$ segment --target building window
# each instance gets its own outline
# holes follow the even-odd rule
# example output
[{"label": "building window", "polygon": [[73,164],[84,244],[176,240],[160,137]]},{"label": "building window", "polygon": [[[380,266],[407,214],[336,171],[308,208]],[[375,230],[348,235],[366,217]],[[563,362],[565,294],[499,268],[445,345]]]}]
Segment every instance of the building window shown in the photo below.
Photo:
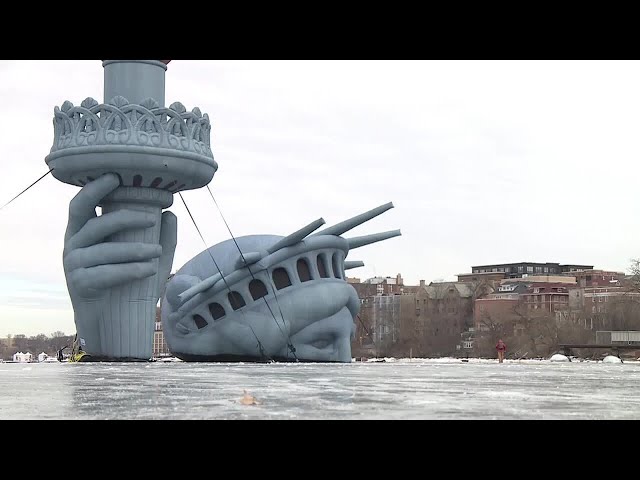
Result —
[{"label": "building window", "polygon": [[241,294],[235,291],[233,291],[228,294],[228,298],[232,308],[234,311],[239,309],[246,305],[246,304]]},{"label": "building window", "polygon": [[312,280],[312,277],[310,271],[309,265],[306,259],[300,258],[297,262],[296,267],[297,265],[297,272],[301,282],[306,282]]},{"label": "building window", "polygon": [[324,258],[322,255],[318,255],[317,258],[317,267],[321,278],[328,278],[327,270],[325,265]]},{"label": "building window", "polygon": [[548,267],[544,267],[543,269],[544,273],[548,273],[549,272],[549,268]]},{"label": "building window", "polygon": [[291,282],[288,274],[284,268],[280,267],[273,271],[272,275],[273,281],[277,289],[280,290],[289,286],[291,286]]},{"label": "building window", "polygon": [[253,279],[249,284],[249,290],[253,300],[257,300],[267,295],[268,293],[267,289],[263,282],[257,279]]},{"label": "building window", "polygon": [[527,273],[533,273],[533,266],[527,266]]},{"label": "building window", "polygon": [[207,326],[208,324],[205,319],[201,316],[197,314],[196,313],[193,317],[195,323],[198,329],[201,329]]},{"label": "building window", "polygon": [[214,320],[217,320],[225,316],[226,313],[223,307],[219,303],[215,302],[210,304],[209,305],[209,310]]}]

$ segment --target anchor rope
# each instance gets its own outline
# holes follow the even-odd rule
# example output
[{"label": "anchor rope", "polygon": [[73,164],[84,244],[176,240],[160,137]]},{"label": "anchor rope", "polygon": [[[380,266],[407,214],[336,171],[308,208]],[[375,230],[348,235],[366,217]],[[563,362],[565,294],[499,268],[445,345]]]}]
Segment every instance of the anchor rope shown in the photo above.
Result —
[{"label": "anchor rope", "polygon": [[[252,279],[256,279],[250,267],[247,263],[243,253],[224,216],[219,205],[209,187],[209,184],[206,187],[226,226],[228,231],[238,250],[244,263],[247,267]],[[262,298],[282,335],[285,336],[284,332],[277,321],[276,317],[266,299],[264,295]],[[286,337],[288,349],[293,355],[297,363],[299,360],[296,354],[296,350],[291,341],[290,335],[288,333]],[[283,324],[286,326],[286,322],[278,300],[275,288],[272,288],[272,292],[281,316]]]},{"label": "anchor rope", "polygon": [[50,173],[54,170],[52,167],[51,169],[26,188],[8,202],[1,207],[0,206],[0,210],[1,210],[11,203],[31,188]]},{"label": "anchor rope", "polygon": [[[211,258],[230,294],[233,295],[233,293],[218,264],[208,248],[208,245],[203,236],[194,218],[183,197],[181,192],[178,193],[195,227],[205,246],[206,250]],[[268,356],[265,351],[262,343],[257,335],[251,326],[249,324],[249,327],[257,342],[257,345],[260,351],[262,358],[265,358],[270,361],[274,360]],[[239,310],[245,319],[247,320],[241,307]]]}]

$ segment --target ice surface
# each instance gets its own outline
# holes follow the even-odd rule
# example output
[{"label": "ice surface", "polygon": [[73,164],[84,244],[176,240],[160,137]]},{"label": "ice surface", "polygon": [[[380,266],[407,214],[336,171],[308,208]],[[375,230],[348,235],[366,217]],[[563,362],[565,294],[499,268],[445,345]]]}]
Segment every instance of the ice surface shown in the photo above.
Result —
[{"label": "ice surface", "polygon": [[[507,360],[501,364],[494,360],[469,359],[467,363],[457,359],[405,360],[388,359],[384,362],[356,362],[349,364],[226,364],[177,362],[173,363],[46,363],[25,365],[6,363],[0,364],[0,419],[531,419],[640,419],[640,363],[632,361],[616,364],[597,362],[556,362],[533,360]],[[244,405],[240,403],[245,390],[258,401],[259,405]]]}]

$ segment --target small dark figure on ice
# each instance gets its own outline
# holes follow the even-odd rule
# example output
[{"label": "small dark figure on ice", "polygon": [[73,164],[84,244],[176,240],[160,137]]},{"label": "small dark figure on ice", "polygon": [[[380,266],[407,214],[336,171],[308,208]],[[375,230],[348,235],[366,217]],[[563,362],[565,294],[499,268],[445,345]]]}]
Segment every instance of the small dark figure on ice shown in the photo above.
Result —
[{"label": "small dark figure on ice", "polygon": [[503,362],[507,348],[506,344],[504,343],[502,339],[499,339],[495,347],[498,353],[498,357],[499,363],[503,363]]}]

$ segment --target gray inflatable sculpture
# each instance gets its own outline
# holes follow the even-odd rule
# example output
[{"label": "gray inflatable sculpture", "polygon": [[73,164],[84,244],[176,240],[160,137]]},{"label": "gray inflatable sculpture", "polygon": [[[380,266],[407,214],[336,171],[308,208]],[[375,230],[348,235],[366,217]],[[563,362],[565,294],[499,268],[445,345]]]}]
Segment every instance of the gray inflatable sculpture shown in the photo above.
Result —
[{"label": "gray inflatable sculpture", "polygon": [[359,311],[360,303],[354,288],[345,281],[345,270],[365,265],[359,261],[344,261],[351,249],[400,235],[399,230],[346,239],[341,234],[394,207],[389,203],[316,233],[317,229],[325,223],[322,218],[285,237],[270,235],[255,235],[228,240],[203,251],[183,266],[169,281],[162,303],[163,330],[170,350],[176,356],[187,361],[290,361],[351,362],[351,339],[355,329],[354,319]]},{"label": "gray inflatable sculpture", "polygon": [[[157,301],[162,295],[172,264],[176,240],[176,220],[172,213],[161,211],[171,206],[174,192],[207,186],[217,169],[210,147],[210,124],[208,116],[195,107],[190,113],[177,101],[168,108],[164,107],[166,61],[149,60],[129,61],[104,61],[104,104],[88,97],[78,107],[67,101],[54,109],[54,143],[46,161],[54,177],[63,182],[83,188],[71,202],[63,256],[63,264],[74,311],[78,343],[75,358],[83,360],[149,360],[152,356],[153,336]],[[96,206],[102,207],[102,215],[96,216]]]}]

